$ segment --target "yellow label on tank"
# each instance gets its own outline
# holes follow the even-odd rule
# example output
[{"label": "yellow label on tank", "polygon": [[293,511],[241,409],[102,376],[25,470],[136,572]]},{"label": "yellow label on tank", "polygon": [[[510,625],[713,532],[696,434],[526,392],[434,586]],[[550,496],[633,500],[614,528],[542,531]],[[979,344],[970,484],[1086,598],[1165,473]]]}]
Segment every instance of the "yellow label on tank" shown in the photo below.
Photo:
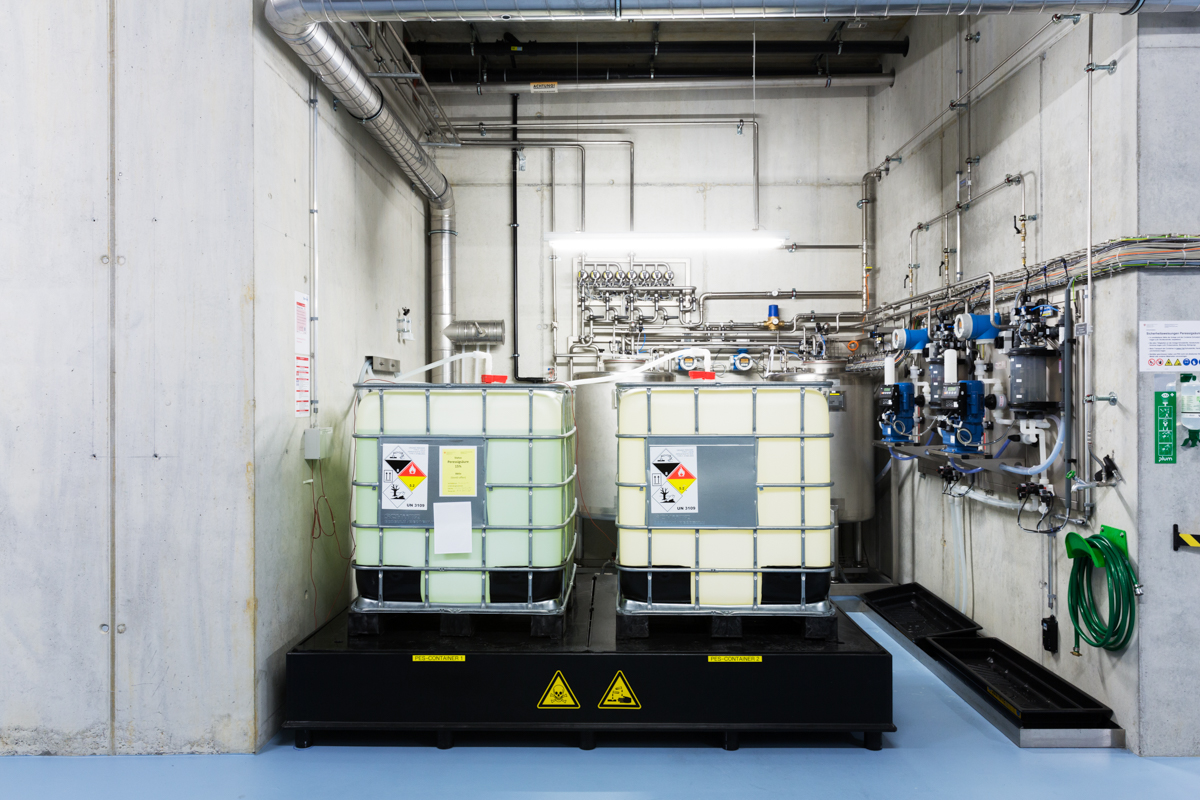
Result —
[{"label": "yellow label on tank", "polygon": [[641,705],[629,684],[622,671],[618,671],[598,704],[598,708],[605,709],[619,708],[628,709],[640,709]]},{"label": "yellow label on tank", "polygon": [[465,655],[413,655],[412,660],[415,662],[465,662]]},{"label": "yellow label on tank", "polygon": [[440,496],[445,497],[476,497],[476,447],[441,447],[441,487]]},{"label": "yellow label on tank", "polygon": [[567,683],[560,669],[554,675],[550,683],[537,704],[538,709],[580,709],[580,704]]},{"label": "yellow label on tank", "polygon": [[760,663],[764,660],[762,656],[746,655],[726,655],[722,656],[716,655],[711,655],[707,657],[709,663]]}]

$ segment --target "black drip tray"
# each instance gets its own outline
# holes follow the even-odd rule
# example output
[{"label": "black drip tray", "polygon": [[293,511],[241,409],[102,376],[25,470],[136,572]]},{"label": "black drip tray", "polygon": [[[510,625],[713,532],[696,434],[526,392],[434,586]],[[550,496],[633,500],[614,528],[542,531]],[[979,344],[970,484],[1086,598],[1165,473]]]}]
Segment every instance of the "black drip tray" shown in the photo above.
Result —
[{"label": "black drip tray", "polygon": [[910,640],[918,643],[930,637],[941,636],[975,636],[982,627],[918,583],[911,583],[877,590],[862,595],[861,599],[895,628]]},{"label": "black drip tray", "polygon": [[983,637],[942,637],[928,640],[923,645],[934,657],[956,670],[1022,728],[1067,728],[1074,729],[1111,727],[1112,710],[998,639]]}]

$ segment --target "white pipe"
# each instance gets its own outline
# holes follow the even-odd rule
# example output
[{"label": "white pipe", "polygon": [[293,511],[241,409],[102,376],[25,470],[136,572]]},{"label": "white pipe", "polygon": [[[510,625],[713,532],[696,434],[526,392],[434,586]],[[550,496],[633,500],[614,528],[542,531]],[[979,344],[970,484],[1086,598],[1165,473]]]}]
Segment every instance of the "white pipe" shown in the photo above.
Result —
[{"label": "white pipe", "polygon": [[[1033,476],[1047,471],[1058,458],[1061,453],[1065,439],[1060,419],[1054,415],[1047,415],[1047,419],[1054,423],[1056,431],[1056,443],[1049,457],[1042,463],[1036,466],[1027,468],[1012,466],[1003,464],[999,467],[1004,471],[1013,474]],[[1040,436],[1045,437],[1044,432]]]},{"label": "white pipe", "polygon": [[1005,500],[973,488],[961,495],[966,498],[989,506],[1011,510],[1015,511],[1020,509],[1021,504],[1016,501]]},{"label": "white pipe", "polygon": [[943,381],[944,385],[958,382],[957,355],[957,351],[948,348],[944,353],[944,374]]},{"label": "white pipe", "polygon": [[317,186],[319,114],[318,105],[319,97],[317,76],[314,74],[310,83],[311,138],[310,189],[310,274],[309,329],[310,351],[309,355],[310,399],[310,427],[318,427],[318,361],[317,357],[318,345],[319,259],[318,261]]},{"label": "white pipe", "polygon": [[661,364],[686,356],[702,356],[704,360],[705,371],[711,371],[711,351],[701,348],[686,348],[650,360],[632,370],[614,373],[601,377],[575,380],[566,382],[570,386],[576,386],[620,381],[629,375],[647,371]]},{"label": "white pipe", "polygon": [[404,373],[396,378],[392,383],[402,383],[407,379],[424,373],[444,365],[467,359],[478,359],[483,361],[485,374],[489,374],[492,366],[492,357],[490,353],[481,351],[473,351],[456,355],[433,362],[411,371]]}]

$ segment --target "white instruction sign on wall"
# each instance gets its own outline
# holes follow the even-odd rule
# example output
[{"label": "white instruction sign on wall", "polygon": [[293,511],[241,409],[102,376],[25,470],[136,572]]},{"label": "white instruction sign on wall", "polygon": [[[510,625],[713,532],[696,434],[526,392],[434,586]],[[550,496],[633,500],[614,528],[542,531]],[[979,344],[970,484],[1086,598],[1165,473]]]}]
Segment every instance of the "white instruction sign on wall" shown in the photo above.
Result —
[{"label": "white instruction sign on wall", "polygon": [[651,446],[649,450],[650,462],[650,479],[651,513],[699,513],[698,500],[700,485],[697,462],[697,448],[693,446]]},{"label": "white instruction sign on wall", "polygon": [[1200,367],[1200,321],[1152,321],[1139,323],[1139,368],[1141,372],[1181,372]]},{"label": "white instruction sign on wall", "polygon": [[381,469],[381,500],[383,509],[396,510],[423,511],[428,509],[428,482],[429,464],[428,459],[429,445],[389,444],[385,443],[382,448],[383,462]]},{"label": "white instruction sign on wall", "polygon": [[294,368],[295,372],[295,417],[310,417],[310,359],[308,355],[296,355]]},{"label": "white instruction sign on wall", "polygon": [[310,355],[309,323],[310,317],[309,296],[299,292],[295,292],[294,309],[294,322],[295,354]]}]

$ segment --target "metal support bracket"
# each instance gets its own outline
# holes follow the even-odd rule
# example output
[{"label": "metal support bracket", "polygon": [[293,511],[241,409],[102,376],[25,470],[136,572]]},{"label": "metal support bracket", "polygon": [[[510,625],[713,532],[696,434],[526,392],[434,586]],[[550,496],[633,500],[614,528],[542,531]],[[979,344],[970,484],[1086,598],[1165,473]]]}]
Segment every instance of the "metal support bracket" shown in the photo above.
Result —
[{"label": "metal support bracket", "polygon": [[1109,73],[1110,75],[1114,73],[1117,65],[1116,59],[1112,59],[1108,64],[1089,63],[1085,68],[1085,72],[1105,71]]}]

